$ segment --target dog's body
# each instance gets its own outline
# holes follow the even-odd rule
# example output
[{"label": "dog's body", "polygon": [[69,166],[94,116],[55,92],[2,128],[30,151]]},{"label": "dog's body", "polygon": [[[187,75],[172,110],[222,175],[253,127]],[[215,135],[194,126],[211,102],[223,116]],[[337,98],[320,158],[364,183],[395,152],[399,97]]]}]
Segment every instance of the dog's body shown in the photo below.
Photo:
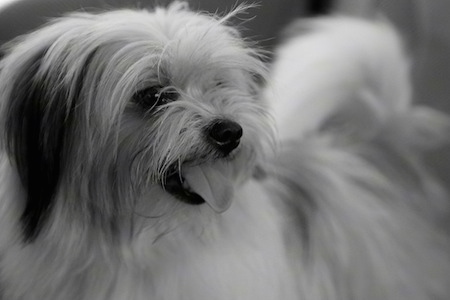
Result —
[{"label": "dog's body", "polygon": [[[265,104],[260,99],[258,81],[267,73],[256,52],[243,42],[236,31],[224,24],[231,15],[219,19],[190,12],[178,4],[151,12],[120,11],[94,15],[83,14],[64,18],[19,40],[2,62],[0,77],[2,147],[0,189],[0,283],[3,299],[137,299],[343,299],[409,299],[447,299],[450,269],[446,236],[438,230],[437,214],[443,210],[442,192],[416,158],[424,143],[415,143],[410,134],[423,133],[425,144],[435,143],[447,125],[447,119],[430,111],[410,109],[406,65],[397,39],[390,29],[376,33],[380,25],[342,19],[319,21],[309,35],[299,38],[319,50],[325,42],[313,43],[323,34],[344,40],[348,29],[332,31],[327,24],[365,24],[365,29],[352,31],[370,46],[366,48],[343,43],[337,52],[322,53],[322,59],[342,59],[359,71],[347,74],[344,65],[325,64],[323,73],[314,78],[307,75],[318,68],[299,64],[300,78],[294,73],[286,78],[309,88],[310,106],[296,106],[303,94],[291,85],[283,86],[283,61],[285,53],[277,60],[265,94],[272,105],[283,141],[275,143]],[[367,79],[346,87],[339,84],[339,80],[357,74],[367,74]],[[384,67],[390,67],[395,90],[377,83],[386,81]],[[337,78],[324,99],[323,93],[331,72]],[[306,121],[283,124],[292,112]],[[400,118],[389,115],[399,96]],[[367,130],[358,126],[362,118],[371,122]],[[316,53],[303,46],[293,52]],[[294,93],[286,95],[276,93],[291,88]],[[375,43],[381,37],[388,39],[386,44]],[[384,110],[380,114],[372,104]],[[346,130],[357,126],[357,132]]]}]

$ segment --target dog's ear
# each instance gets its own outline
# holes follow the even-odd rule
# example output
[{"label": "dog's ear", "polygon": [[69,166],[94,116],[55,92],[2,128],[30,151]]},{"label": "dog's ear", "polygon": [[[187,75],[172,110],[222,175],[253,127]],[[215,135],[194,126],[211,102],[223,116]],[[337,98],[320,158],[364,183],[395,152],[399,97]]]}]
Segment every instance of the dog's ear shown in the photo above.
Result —
[{"label": "dog's ear", "polygon": [[23,226],[25,241],[32,242],[43,228],[53,206],[65,159],[64,145],[68,142],[69,131],[72,124],[75,101],[68,100],[69,92],[62,84],[57,84],[48,79],[52,76],[39,71],[46,54],[46,49],[39,51],[35,52],[33,56],[22,60],[10,75],[10,92],[6,94],[5,112],[5,146],[17,169],[21,180],[25,188],[27,197],[21,217],[21,222]]}]

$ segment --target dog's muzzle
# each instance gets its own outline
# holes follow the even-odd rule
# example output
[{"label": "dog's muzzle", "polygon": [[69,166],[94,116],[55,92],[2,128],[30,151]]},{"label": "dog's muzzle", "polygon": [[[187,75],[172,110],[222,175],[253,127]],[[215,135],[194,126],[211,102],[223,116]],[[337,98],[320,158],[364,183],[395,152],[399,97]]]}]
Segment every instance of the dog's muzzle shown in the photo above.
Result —
[{"label": "dog's muzzle", "polygon": [[217,212],[222,212],[228,209],[231,204],[234,190],[233,185],[233,179],[230,162],[223,158],[228,157],[232,151],[238,147],[243,133],[242,127],[237,123],[233,121],[225,119],[214,120],[204,131],[207,140],[217,151],[222,157],[218,159],[203,163],[199,165],[189,166],[182,165],[181,172],[178,170],[166,178],[165,185],[165,190],[181,201],[189,204],[196,205],[207,203]]}]

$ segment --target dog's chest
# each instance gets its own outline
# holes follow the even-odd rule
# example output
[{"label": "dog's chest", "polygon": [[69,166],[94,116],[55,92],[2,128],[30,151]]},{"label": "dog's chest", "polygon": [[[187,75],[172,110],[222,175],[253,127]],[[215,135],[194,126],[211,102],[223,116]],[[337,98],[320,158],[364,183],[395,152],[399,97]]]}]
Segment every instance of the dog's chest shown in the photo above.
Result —
[{"label": "dog's chest", "polygon": [[251,184],[242,191],[231,209],[221,216],[220,220],[209,224],[210,228],[205,228],[201,233],[181,230],[174,232],[155,244],[151,252],[141,255],[139,259],[145,259],[148,267],[141,269],[134,279],[126,278],[119,279],[112,299],[123,299],[123,295],[135,295],[135,298],[126,297],[129,299],[218,299],[241,299],[245,300],[260,299],[291,299],[294,293],[293,277],[286,260],[282,230],[282,223],[276,210],[264,194]]}]

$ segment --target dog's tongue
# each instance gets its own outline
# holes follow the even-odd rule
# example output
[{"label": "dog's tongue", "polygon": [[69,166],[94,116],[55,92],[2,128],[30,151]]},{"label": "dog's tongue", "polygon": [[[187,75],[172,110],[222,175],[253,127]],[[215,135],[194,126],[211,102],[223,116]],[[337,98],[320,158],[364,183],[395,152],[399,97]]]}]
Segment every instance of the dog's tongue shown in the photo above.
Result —
[{"label": "dog's tongue", "polygon": [[230,207],[234,192],[231,173],[231,168],[224,162],[219,162],[212,164],[205,164],[198,166],[189,167],[184,170],[183,175],[185,179],[193,191],[202,197],[210,206],[213,210],[219,213],[226,211]]}]

